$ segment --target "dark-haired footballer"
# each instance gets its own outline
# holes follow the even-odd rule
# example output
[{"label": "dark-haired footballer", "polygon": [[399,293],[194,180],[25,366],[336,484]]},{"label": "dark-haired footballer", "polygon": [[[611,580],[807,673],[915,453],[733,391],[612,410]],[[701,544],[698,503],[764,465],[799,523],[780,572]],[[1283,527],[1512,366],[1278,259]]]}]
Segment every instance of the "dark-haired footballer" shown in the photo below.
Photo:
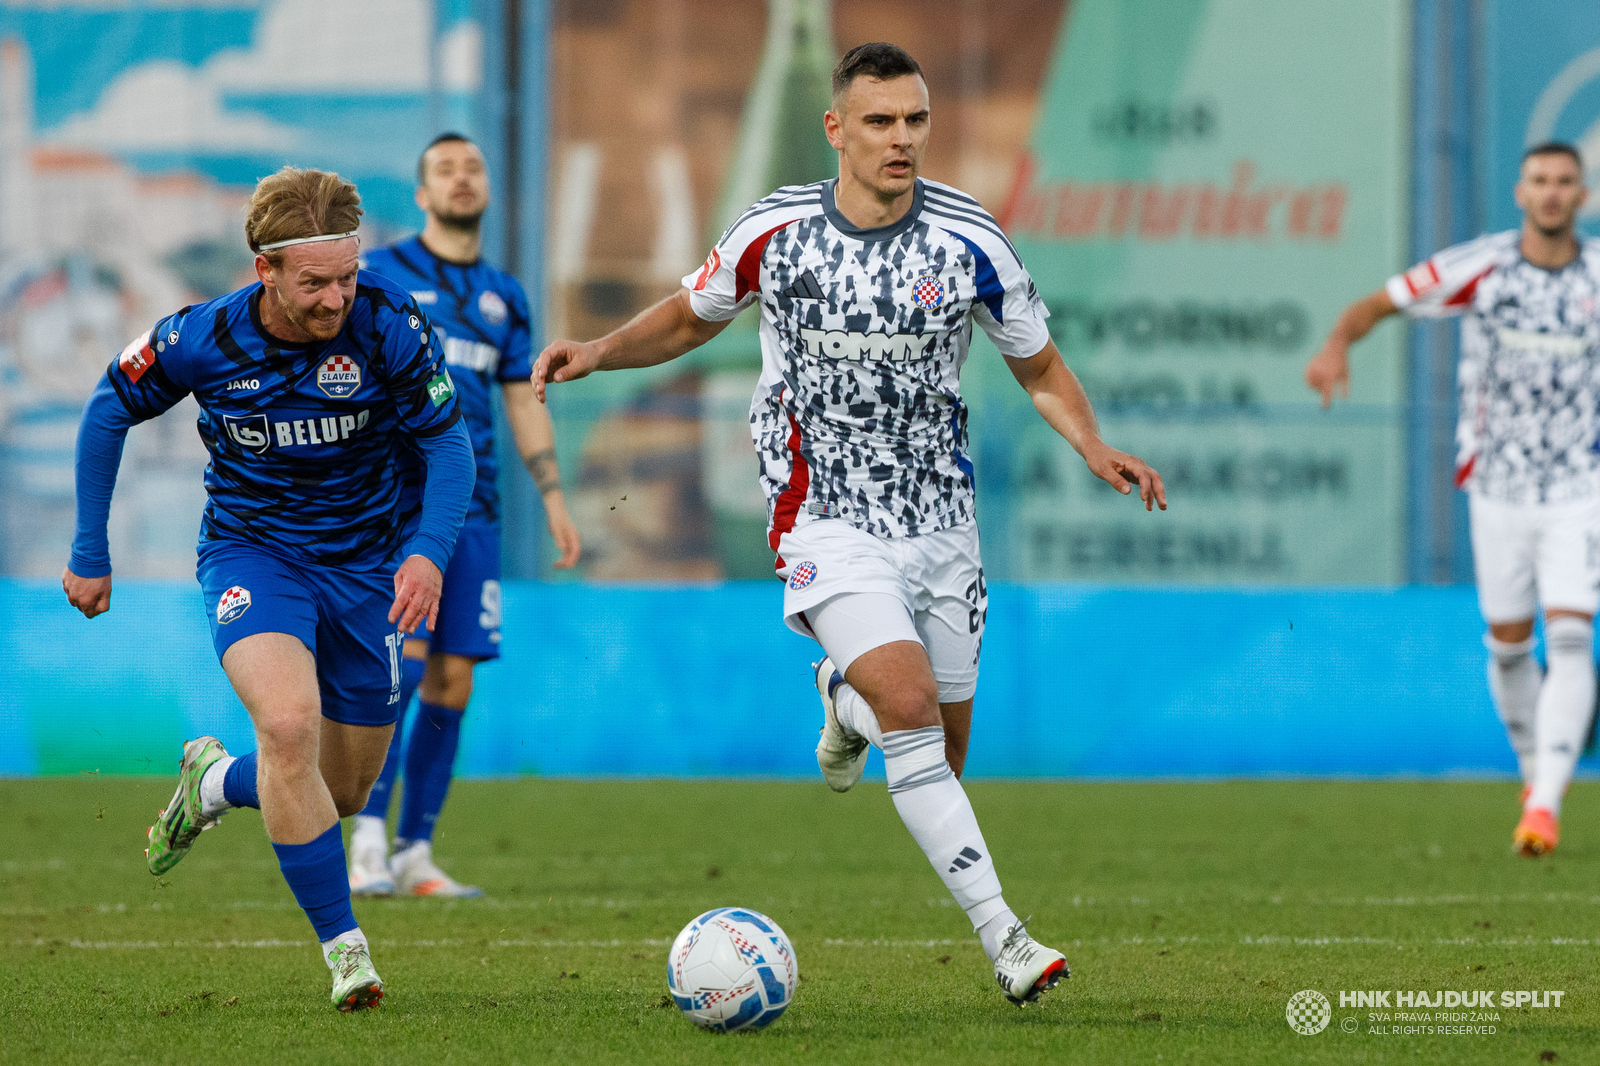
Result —
[{"label": "dark-haired footballer", "polygon": [[825,711],[817,761],[829,786],[841,792],[859,781],[869,742],[882,750],[892,799],[904,823],[976,930],[1002,991],[1017,1004],[1033,1001],[1068,973],[1064,956],[1034,940],[1003,898],[996,867],[959,778],[966,754],[987,604],[959,374],[976,324],[990,337],[1041,414],[1083,456],[1091,471],[1125,494],[1136,486],[1145,507],[1166,506],[1162,481],[1146,463],[1101,441],[1089,400],[1048,336],[1044,307],[1021,260],[990,215],[969,195],[917,176],[932,127],[927,86],[915,59],[893,44],[873,43],[848,51],[834,71],[832,107],[823,118],[827,138],[840,155],[837,179],[779,189],[737,218],[680,292],[593,343],[558,341],[542,352],[532,375],[537,389],[604,370],[660,364],[706,342],[753,302],[760,307],[763,368],[750,414],[769,510],[769,540],[785,589],[784,622],[825,650],[813,676]]},{"label": "dark-haired footballer", "polygon": [[[1490,689],[1524,779],[1522,814],[1513,835],[1514,848],[1531,858],[1553,850],[1559,841],[1559,811],[1587,732],[1595,700],[1592,622],[1600,591],[1600,243],[1577,236],[1575,220],[1586,197],[1581,157],[1572,145],[1550,141],[1525,152],[1514,198],[1524,213],[1521,228],[1481,237],[1443,250],[1347,308],[1306,370],[1306,380],[1328,406],[1335,392],[1348,396],[1348,348],[1383,318],[1400,311],[1415,317],[1462,316],[1455,484],[1468,492],[1471,539],[1481,612],[1486,622]],[[1544,608],[1546,670],[1532,657],[1535,614]]]},{"label": "dark-haired footballer", "polygon": [[[497,384],[519,454],[542,495],[549,532],[561,556],[552,565],[566,569],[577,563],[581,543],[562,496],[551,417],[530,384],[532,331],[529,302],[517,278],[488,264],[480,256],[482,218],[491,200],[489,175],[480,148],[468,138],[450,132],[435,138],[419,157],[416,203],[425,213],[425,227],[418,236],[366,254],[362,266],[404,287],[427,315],[441,343],[476,457],[476,480],[472,501],[444,577],[437,624],[423,627],[405,643],[401,700],[402,712],[382,770],[361,813],[354,820],[348,878],[353,895],[400,894],[457,898],[481,896],[481,889],[450,878],[436,863],[431,841],[452,780],[462,720],[472,692],[475,664],[499,657],[501,638],[501,528],[492,393]],[[405,781],[392,856],[386,838],[386,817],[403,760]],[[419,709],[405,728],[405,709],[420,684]]]}]

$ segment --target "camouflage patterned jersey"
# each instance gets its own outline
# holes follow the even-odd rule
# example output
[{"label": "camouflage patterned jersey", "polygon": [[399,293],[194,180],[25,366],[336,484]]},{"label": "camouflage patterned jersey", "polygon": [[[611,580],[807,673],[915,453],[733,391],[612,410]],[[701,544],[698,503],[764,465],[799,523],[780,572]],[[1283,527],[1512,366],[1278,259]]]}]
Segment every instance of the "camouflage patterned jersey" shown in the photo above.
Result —
[{"label": "camouflage patterned jersey", "polygon": [[695,314],[707,321],[728,320],[753,301],[760,301],[763,370],[751,408],[751,424],[769,507],[769,542],[775,551],[782,534],[807,521],[835,517],[883,538],[924,535],[974,518],[972,465],[966,456],[966,409],[959,393],[959,377],[976,320],[1003,354],[1024,359],[1040,352],[1048,341],[1043,304],[1019,258],[990,215],[968,196],[942,184],[918,179],[911,209],[893,225],[864,230],[854,226],[834,207],[834,181],[784,188],[755,204],[727,230],[698,273],[684,278]]},{"label": "camouflage patterned jersey", "polygon": [[1600,242],[1584,241],[1578,258],[1560,270],[1547,270],[1527,262],[1520,253],[1520,233],[1516,230],[1489,235],[1447,249],[1389,281],[1386,288],[1396,306],[1413,316],[1463,315],[1461,357],[1458,369],[1457,485],[1482,496],[1513,504],[1562,503],[1600,495]]}]

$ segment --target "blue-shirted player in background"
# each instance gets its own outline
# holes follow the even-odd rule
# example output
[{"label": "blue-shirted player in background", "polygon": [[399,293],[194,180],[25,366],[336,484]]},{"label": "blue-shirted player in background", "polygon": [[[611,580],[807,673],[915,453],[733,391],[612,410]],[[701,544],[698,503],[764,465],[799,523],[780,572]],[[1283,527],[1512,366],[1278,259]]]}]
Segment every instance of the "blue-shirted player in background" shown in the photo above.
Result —
[{"label": "blue-shirted player in background", "polygon": [[[438,331],[476,454],[477,477],[473,500],[445,577],[437,625],[406,642],[401,700],[404,707],[420,682],[419,710],[407,730],[396,729],[387,760],[352,834],[349,882],[356,895],[404,894],[461,897],[481,895],[478,887],[457,883],[433,861],[431,837],[450,785],[463,714],[471,696],[475,663],[500,656],[500,507],[491,395],[497,381],[519,454],[543,496],[549,531],[560,554],[555,567],[573,567],[581,546],[561,493],[551,418],[530,384],[531,324],[527,298],[517,280],[480,259],[480,223],[490,199],[488,174],[479,147],[459,134],[447,133],[430,142],[419,160],[416,200],[427,220],[420,236],[367,254],[363,265],[408,289]],[[392,790],[403,756],[405,784],[392,860],[384,833]]]},{"label": "blue-shirted player in background", "polygon": [[[233,759],[213,736],[185,743],[177,792],[148,834],[148,865],[157,876],[176,866],[198,836],[232,806],[259,807],[289,888],[312,922],[333,978],[333,1001],[343,1012],[375,1005],[384,993],[351,907],[339,818],[358,812],[381,768],[399,710],[403,635],[436,616],[444,571],[470,498],[474,475],[471,447],[438,338],[404,287],[358,269],[359,194],[335,174],[287,167],[257,184],[245,225],[259,283],[164,318],[116,359],[86,405],[78,437],[76,537],[62,584],[70,602],[91,619],[110,607],[111,579],[106,523],[125,434],[134,423],[158,416],[192,393],[201,408],[197,428],[210,454],[197,566],[219,659],[254,724],[259,750]],[[402,494],[414,453],[427,465],[426,492]]]}]

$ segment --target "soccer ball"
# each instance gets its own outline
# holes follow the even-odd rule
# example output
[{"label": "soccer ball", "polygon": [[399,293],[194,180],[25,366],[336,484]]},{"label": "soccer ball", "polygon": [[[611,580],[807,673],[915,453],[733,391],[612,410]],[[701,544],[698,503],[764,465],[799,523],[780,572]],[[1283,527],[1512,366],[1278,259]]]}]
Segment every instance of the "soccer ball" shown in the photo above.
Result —
[{"label": "soccer ball", "polygon": [[684,1015],[702,1029],[722,1032],[761,1029],[780,1017],[791,1001],[798,978],[797,959],[788,937],[770,918],[752,910],[732,907],[715,909],[698,916],[679,933],[668,955],[669,993]]}]

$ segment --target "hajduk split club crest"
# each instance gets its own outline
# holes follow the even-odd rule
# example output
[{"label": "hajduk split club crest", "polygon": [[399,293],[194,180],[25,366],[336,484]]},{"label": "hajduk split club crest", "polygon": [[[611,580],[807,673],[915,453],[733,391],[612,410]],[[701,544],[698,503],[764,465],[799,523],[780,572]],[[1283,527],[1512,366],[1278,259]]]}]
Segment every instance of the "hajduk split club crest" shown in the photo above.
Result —
[{"label": "hajduk split club crest", "polygon": [[329,397],[341,399],[350,396],[361,386],[361,369],[348,355],[332,355],[322,364],[317,373],[317,385]]},{"label": "hajduk split club crest", "polygon": [[937,310],[944,303],[945,291],[943,283],[938,279],[930,275],[923,275],[917,279],[913,286],[912,299],[916,306],[926,311]]}]

